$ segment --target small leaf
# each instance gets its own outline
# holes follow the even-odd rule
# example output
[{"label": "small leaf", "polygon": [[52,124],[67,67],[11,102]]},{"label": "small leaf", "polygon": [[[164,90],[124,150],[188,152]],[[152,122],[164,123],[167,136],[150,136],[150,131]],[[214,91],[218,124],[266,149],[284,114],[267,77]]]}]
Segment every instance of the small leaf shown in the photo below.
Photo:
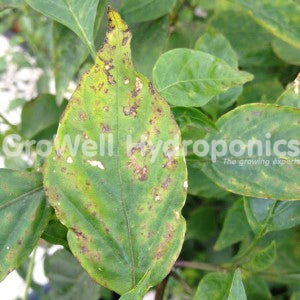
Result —
[{"label": "small leaf", "polygon": [[25,0],[31,7],[50,18],[55,20],[70,28],[72,30],[78,35],[87,46],[90,52],[93,57],[95,56],[94,39],[94,24],[96,16],[99,0],[51,0],[46,1],[42,0]]},{"label": "small leaf", "polygon": [[37,243],[49,219],[50,213],[49,207],[44,194],[42,184],[42,175],[38,173],[22,172],[18,172],[6,169],[0,169],[0,222],[1,226],[0,237],[0,281],[4,279],[8,273],[19,266],[23,260],[28,257]]},{"label": "small leaf", "polygon": [[57,106],[55,102],[55,97],[51,95],[45,94],[46,95],[41,95],[37,98],[25,104],[23,107],[21,118],[22,121],[21,126],[21,132],[24,138],[30,139],[37,138],[39,135],[48,138],[46,139],[51,139],[56,132],[58,125],[60,117],[66,105],[66,102],[60,107]]},{"label": "small leaf", "polygon": [[239,269],[237,269],[234,274],[234,275],[229,293],[227,300],[247,300],[246,292],[245,291],[242,280],[241,273]]},{"label": "small leaf", "polygon": [[300,108],[300,72],[294,82],[287,87],[284,93],[282,93],[276,102],[278,105],[295,107],[298,108]]},{"label": "small leaf", "polygon": [[232,206],[227,212],[221,232],[215,245],[215,250],[219,251],[229,246],[242,240],[247,236],[250,231],[250,228],[244,211],[243,200],[244,199],[240,199],[235,202]]},{"label": "small leaf", "polygon": [[300,5],[296,3],[292,0],[279,0],[275,1],[271,0],[258,1],[254,0],[236,0],[235,2],[239,3],[246,9],[250,12],[255,21],[276,36],[284,41],[297,48],[300,48],[300,31],[299,27],[300,17]]},{"label": "small leaf", "polygon": [[81,300],[83,295],[85,299],[94,300],[99,299],[100,295],[101,287],[94,282],[88,275],[72,255],[68,251],[64,250],[59,250],[51,256],[46,256],[44,264],[45,271],[46,275],[49,279],[50,285],[50,299],[63,300]]},{"label": "small leaf", "polygon": [[142,0],[126,0],[122,2],[121,14],[128,23],[138,23],[157,19],[165,15],[175,6],[176,0],[150,0],[146,1]]},{"label": "small leaf", "polygon": [[262,271],[268,268],[273,264],[276,259],[276,243],[273,241],[270,245],[260,251],[252,258],[251,263],[251,267],[256,271]]},{"label": "small leaf", "polygon": [[179,106],[202,106],[209,102],[213,97],[226,91],[230,88],[236,86],[241,85],[253,79],[252,75],[246,72],[236,70],[230,67],[227,63],[216,57],[206,53],[189,49],[175,49],[161,55],[156,64],[153,70],[153,77],[155,86],[162,96],[164,96],[169,103]]},{"label": "small leaf", "polygon": [[192,300],[210,300],[212,299],[217,300],[221,300],[226,299],[227,294],[228,295],[232,279],[232,275],[228,273],[210,273],[206,275],[205,275],[200,282],[195,295]]},{"label": "small leaf", "polygon": [[[297,163],[300,157],[300,152],[297,146],[299,135],[300,126],[299,122],[300,116],[300,110],[295,108],[283,107],[271,104],[249,104],[237,108],[226,114],[219,119],[216,124],[219,129],[219,133],[209,133],[206,138],[207,142],[211,147],[203,168],[204,173],[209,177],[217,184],[223,188],[234,193],[252,197],[273,199],[280,200],[295,200],[300,199],[300,191],[297,178],[300,176],[300,169]],[[283,146],[278,148],[278,141],[286,141]],[[218,142],[213,145],[213,140]],[[292,147],[295,143],[295,149]]]},{"label": "small leaf", "polygon": [[244,198],[244,206],[248,221],[252,229],[256,234],[261,232],[266,233],[272,231],[276,231],[291,228],[299,224],[300,224],[300,201],[290,202],[281,202],[269,199]]},{"label": "small leaf", "polygon": [[[71,250],[83,267],[98,283],[122,295],[134,289],[150,269],[150,273],[147,288],[160,282],[170,271],[180,252],[183,242],[185,230],[185,222],[181,215],[181,209],[185,201],[187,176],[185,163],[182,155],[176,156],[172,145],[167,147],[167,154],[159,150],[153,163],[150,150],[143,154],[140,148],[127,149],[127,135],[131,135],[133,143],[141,143],[142,135],[147,135],[146,150],[160,141],[165,142],[181,134],[168,105],[155,90],[150,82],[142,75],[135,72],[131,61],[130,46],[131,34],[127,26],[111,7],[108,12],[109,28],[103,47],[98,53],[95,64],[82,78],[66,109],[57,134],[57,142],[46,162],[44,183],[46,192],[59,220],[68,228],[68,241]],[[80,150],[86,140],[99,141],[100,134],[105,137],[112,135],[114,147],[112,153],[97,151],[93,155]],[[79,136],[79,151],[74,155],[69,147],[61,151],[66,134],[74,143]],[[182,154],[181,146],[178,153]]]}]

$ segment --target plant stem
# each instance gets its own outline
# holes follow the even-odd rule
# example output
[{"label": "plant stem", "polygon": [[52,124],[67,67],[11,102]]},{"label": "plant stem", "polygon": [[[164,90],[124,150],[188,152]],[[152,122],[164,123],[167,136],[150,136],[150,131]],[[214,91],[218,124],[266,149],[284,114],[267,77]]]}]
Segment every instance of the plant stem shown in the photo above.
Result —
[{"label": "plant stem", "polygon": [[5,124],[12,128],[16,128],[17,127],[10,122],[1,114],[0,115],[0,120],[1,118],[4,123]]},{"label": "plant stem", "polygon": [[176,272],[172,272],[171,274],[174,279],[179,282],[185,291],[190,295],[194,294],[192,289],[188,284],[188,283],[181,278]]},{"label": "plant stem", "polygon": [[29,265],[26,277],[26,282],[24,296],[24,300],[28,300],[28,295],[29,289],[31,285],[33,271],[35,262],[35,258],[37,249],[38,246],[36,246],[33,251],[31,256]]},{"label": "plant stem", "polygon": [[177,261],[174,266],[174,267],[181,268],[189,268],[201,270],[210,271],[226,272],[226,269],[219,266],[207,263],[192,262],[186,261]]},{"label": "plant stem", "polygon": [[155,299],[156,300],[163,300],[164,296],[164,295],[170,274],[157,286],[156,290]]}]

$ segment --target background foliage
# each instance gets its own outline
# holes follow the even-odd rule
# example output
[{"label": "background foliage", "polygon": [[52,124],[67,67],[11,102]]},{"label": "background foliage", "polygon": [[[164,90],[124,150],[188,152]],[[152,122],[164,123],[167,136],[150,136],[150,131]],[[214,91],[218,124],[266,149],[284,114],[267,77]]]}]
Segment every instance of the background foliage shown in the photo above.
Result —
[{"label": "background foliage", "polygon": [[[39,0],[0,0],[0,33],[11,36],[10,43],[24,47],[35,61],[28,60],[27,54],[16,53],[12,59],[20,68],[27,65],[41,68],[42,74],[37,85],[38,96],[28,102],[17,98],[11,108],[22,107],[21,124],[13,125],[1,114],[0,121],[8,126],[6,131],[0,133],[0,142],[10,133],[19,133],[23,139],[52,139],[57,130],[60,117],[66,106],[65,93],[71,81],[78,83],[80,76],[94,64],[95,52],[103,41],[107,26],[106,8],[108,4],[118,10],[131,29],[133,36],[131,47],[135,69],[153,81],[156,89],[170,104],[183,138],[196,140],[204,137],[208,140],[218,137],[240,138],[254,123],[259,125],[246,134],[259,138],[265,125],[259,117],[268,118],[268,125],[275,127],[278,138],[299,133],[300,99],[299,88],[300,54],[300,3],[296,0],[217,0],[151,0],[147,1],[133,0],[118,1],[92,0],[45,1]],[[300,253],[299,245],[300,201],[283,201],[300,199],[299,184],[300,180],[299,167],[292,170],[264,169],[257,167],[251,177],[249,171],[239,172],[222,164],[204,164],[188,153],[187,160],[189,188],[183,215],[187,223],[187,230],[182,250],[178,259],[167,278],[156,287],[156,299],[300,299]],[[0,170],[0,281],[15,268],[25,278],[27,273],[27,284],[43,299],[114,299],[119,297],[94,282],[71,254],[67,238],[67,228],[59,222],[42,191],[41,171],[45,161],[34,154],[32,164],[22,157],[5,158],[5,169]],[[50,292],[46,293],[43,288],[30,279],[31,264],[27,257],[39,241],[45,247],[56,243],[65,248],[45,258],[45,270],[50,282]],[[56,94],[51,96],[49,87],[51,79],[55,79]],[[6,64],[5,58],[0,58],[0,72],[5,72]],[[252,116],[249,124],[242,123],[247,116]],[[142,299],[130,294],[125,299]],[[261,102],[261,106],[242,105]]]}]

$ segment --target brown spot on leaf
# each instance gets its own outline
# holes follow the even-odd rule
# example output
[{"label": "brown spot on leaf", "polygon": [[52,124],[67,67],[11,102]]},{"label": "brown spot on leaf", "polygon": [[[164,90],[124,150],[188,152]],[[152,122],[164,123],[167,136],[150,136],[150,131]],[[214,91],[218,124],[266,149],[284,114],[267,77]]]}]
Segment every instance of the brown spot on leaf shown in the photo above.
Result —
[{"label": "brown spot on leaf", "polygon": [[109,107],[108,106],[104,106],[103,108],[105,112],[109,112]]},{"label": "brown spot on leaf", "polygon": [[79,112],[78,115],[81,121],[82,119],[83,121],[87,119],[85,118],[87,118],[85,113],[83,112]]},{"label": "brown spot on leaf", "polygon": [[150,81],[148,85],[151,96],[152,95],[156,94],[155,93],[155,90],[152,83]]},{"label": "brown spot on leaf", "polygon": [[78,229],[76,226],[74,226],[70,228],[74,233],[78,239],[83,240],[87,240],[87,237],[79,230]]},{"label": "brown spot on leaf", "polygon": [[168,190],[168,187],[172,184],[172,180],[169,175],[163,182],[162,184],[162,188],[166,190],[167,188]]},{"label": "brown spot on leaf", "polygon": [[111,132],[110,127],[109,125],[102,123],[100,123],[100,128],[101,126],[102,133],[110,133]]},{"label": "brown spot on leaf", "polygon": [[129,37],[127,36],[123,38],[122,42],[122,46],[125,46],[127,43],[129,39]]},{"label": "brown spot on leaf", "polygon": [[131,116],[136,117],[137,115],[137,110],[139,107],[139,106],[136,102],[131,106],[127,106],[123,107],[123,112],[125,116]]}]

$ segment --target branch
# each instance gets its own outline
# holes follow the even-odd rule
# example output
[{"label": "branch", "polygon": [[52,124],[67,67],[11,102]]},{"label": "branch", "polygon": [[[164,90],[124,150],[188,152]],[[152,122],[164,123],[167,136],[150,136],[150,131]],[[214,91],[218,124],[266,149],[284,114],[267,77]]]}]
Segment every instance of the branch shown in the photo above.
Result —
[{"label": "branch", "polygon": [[201,270],[210,271],[226,272],[227,271],[226,269],[219,266],[207,263],[192,262],[186,261],[177,261],[174,266],[174,267],[181,268],[189,268]]}]

